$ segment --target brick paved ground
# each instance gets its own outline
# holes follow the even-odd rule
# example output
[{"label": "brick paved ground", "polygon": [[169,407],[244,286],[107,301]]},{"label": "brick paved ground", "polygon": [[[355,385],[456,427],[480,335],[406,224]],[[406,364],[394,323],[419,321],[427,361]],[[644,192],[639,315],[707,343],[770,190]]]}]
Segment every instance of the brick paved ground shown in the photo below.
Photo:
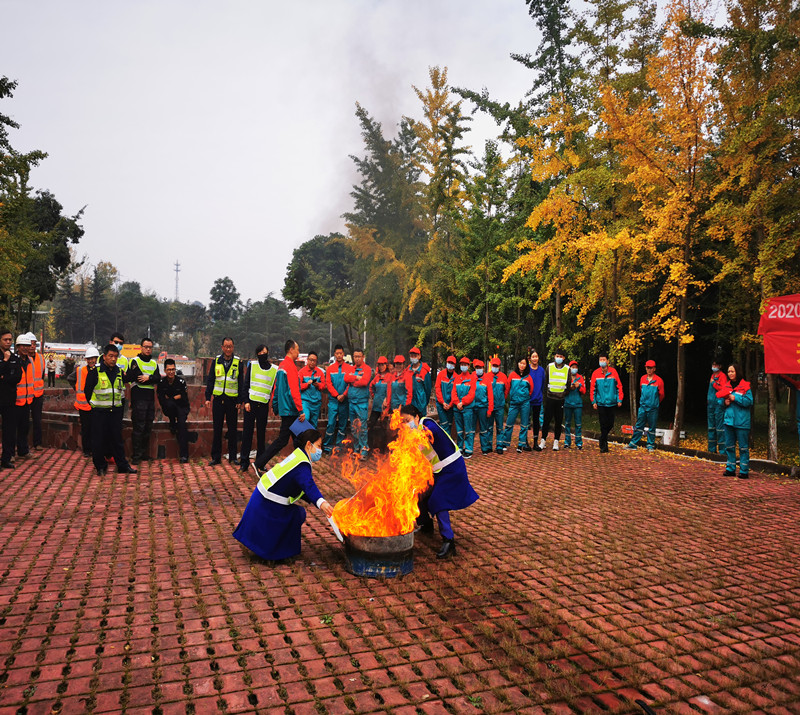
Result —
[{"label": "brick paved ground", "polygon": [[[274,568],[246,556],[230,536],[255,481],[230,468],[157,461],[137,475],[99,478],[77,453],[55,450],[0,476],[0,708],[3,713],[334,713],[507,713],[642,712],[634,702],[641,699],[657,712],[800,712],[800,482],[754,474],[748,482],[722,477],[720,465],[660,454],[626,453],[619,447],[602,456],[591,442],[584,451],[477,457],[468,466],[481,501],[453,518],[459,549],[456,561],[436,562],[436,537],[418,537],[412,575],[384,582],[353,577],[344,569],[343,552],[317,510],[310,508],[300,560]],[[330,498],[349,495],[348,487],[327,462],[317,472],[319,485]]]}]

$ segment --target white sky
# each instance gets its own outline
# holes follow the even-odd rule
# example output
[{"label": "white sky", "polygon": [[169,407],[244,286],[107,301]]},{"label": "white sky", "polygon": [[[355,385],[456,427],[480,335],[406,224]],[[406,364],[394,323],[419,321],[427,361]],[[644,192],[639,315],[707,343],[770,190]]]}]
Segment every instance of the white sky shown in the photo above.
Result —
[{"label": "white sky", "polygon": [[[101,0],[1,0],[0,74],[19,83],[12,100],[0,102],[0,110],[22,125],[9,136],[16,150],[42,149],[50,155],[32,177],[33,187],[51,190],[70,215],[85,205],[85,234],[77,250],[91,262],[110,261],[120,270],[122,280],[133,280],[167,298],[175,296],[175,259],[181,262],[180,299],[207,302],[214,279],[229,275],[244,299],[258,300],[271,292],[279,296],[293,249],[313,236],[343,229],[340,215],[351,208],[350,186],[358,179],[348,154],[364,154],[354,106],[358,100],[393,135],[401,115],[421,116],[411,85],[427,87],[429,66],[448,66],[450,84],[479,90],[486,85],[494,98],[517,102],[531,85],[532,75],[509,57],[510,52],[535,53],[538,34],[522,0],[333,0],[282,2],[267,0],[139,0],[132,2]],[[476,114],[474,145],[495,134],[494,124]]]}]

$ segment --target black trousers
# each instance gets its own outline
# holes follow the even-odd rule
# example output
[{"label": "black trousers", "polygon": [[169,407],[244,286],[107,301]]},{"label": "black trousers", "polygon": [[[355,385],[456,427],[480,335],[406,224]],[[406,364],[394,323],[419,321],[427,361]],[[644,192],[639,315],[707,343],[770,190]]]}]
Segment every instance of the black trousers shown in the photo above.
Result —
[{"label": "black trousers", "polygon": [[81,443],[83,454],[86,456],[92,456],[92,439],[91,426],[92,410],[78,410],[79,415],[81,434]]},{"label": "black trousers", "polygon": [[237,399],[229,396],[214,396],[212,400],[213,435],[211,451],[211,461],[220,461],[222,452],[223,423],[227,425],[227,432],[228,456],[232,462],[236,460],[237,454]]},{"label": "black trousers", "polygon": [[26,456],[30,451],[28,440],[28,435],[30,427],[30,418],[31,404],[24,405],[15,407],[16,421],[16,451],[18,456]]},{"label": "black trousers", "polygon": [[147,399],[137,399],[131,401],[132,447],[132,461],[137,464],[140,460],[150,458],[150,439],[155,413],[154,397]]},{"label": "black trousers", "polygon": [[15,452],[16,444],[17,419],[16,406],[13,404],[0,406],[0,419],[2,419],[2,455],[1,459],[3,463],[7,464],[12,461]]},{"label": "black trousers", "polygon": [[30,409],[31,418],[33,429],[33,447],[40,447],[42,444],[42,422],[43,396],[34,397]]},{"label": "black trousers", "polygon": [[188,407],[181,408],[173,404],[169,404],[165,406],[162,405],[162,413],[169,419],[171,427],[176,433],[179,449],[179,457],[188,459],[189,453],[189,439],[187,423],[187,419],[190,411]]},{"label": "black trousers", "polygon": [[259,470],[263,470],[268,462],[286,446],[289,442],[290,438],[294,441],[290,427],[294,423],[297,418],[296,416],[282,416],[279,435],[263,452],[258,454],[254,463]]},{"label": "black trousers", "polygon": [[615,417],[614,407],[606,407],[598,405],[597,408],[600,429],[599,448],[601,452],[608,452],[608,435],[614,425]]},{"label": "black trousers", "polygon": [[[540,429],[540,416],[542,405],[538,404],[536,405],[531,405],[530,408],[529,424],[532,431],[532,446],[536,447],[538,440]],[[526,434],[525,444],[527,445],[527,436]]]},{"label": "black trousers", "polygon": [[250,461],[250,453],[252,449],[254,429],[256,434],[257,454],[263,453],[266,446],[266,429],[268,421],[268,417],[269,407],[268,403],[262,403],[250,401],[250,411],[244,411],[243,418],[243,428],[240,459],[240,463],[243,469],[248,468]]},{"label": "black trousers", "polygon": [[48,371],[48,387],[55,387],[56,383],[56,374],[53,370],[53,372]]},{"label": "black trousers", "polygon": [[115,461],[117,471],[126,471],[131,467],[125,456],[122,432],[123,411],[121,407],[103,409],[93,408],[91,421],[92,439],[92,455],[95,468],[99,470],[106,469],[108,465],[105,457],[106,449],[110,448]]},{"label": "black trousers", "polygon": [[[542,437],[546,439],[549,429],[551,420],[554,420],[553,432],[555,440],[559,440],[561,436],[563,421],[563,409],[564,403],[563,398],[558,399],[547,397],[545,399],[545,406],[542,429]],[[537,415],[537,424],[538,422],[538,413]]]},{"label": "black trousers", "polygon": [[384,418],[381,411],[371,411],[368,420],[368,445],[370,450],[377,450],[383,453],[388,452],[388,428],[389,420],[388,416]]}]

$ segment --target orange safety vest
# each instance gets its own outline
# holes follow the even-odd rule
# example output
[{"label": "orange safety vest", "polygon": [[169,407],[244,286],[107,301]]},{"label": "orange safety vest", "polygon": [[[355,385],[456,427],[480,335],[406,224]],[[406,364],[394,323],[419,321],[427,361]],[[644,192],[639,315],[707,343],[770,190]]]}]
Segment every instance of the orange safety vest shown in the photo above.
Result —
[{"label": "orange safety vest", "polygon": [[45,361],[41,353],[35,352],[33,358],[33,393],[34,397],[39,397],[43,396],[44,390]]},{"label": "orange safety vest", "polygon": [[23,373],[19,383],[17,383],[17,389],[16,406],[22,406],[32,403],[34,395],[33,382],[34,377],[33,370],[33,364],[29,361],[26,367],[23,369]]},{"label": "orange safety vest", "polygon": [[86,379],[88,375],[88,367],[84,366],[76,368],[76,398],[74,404],[75,408],[80,411],[91,411],[91,406],[86,397],[84,390]]}]

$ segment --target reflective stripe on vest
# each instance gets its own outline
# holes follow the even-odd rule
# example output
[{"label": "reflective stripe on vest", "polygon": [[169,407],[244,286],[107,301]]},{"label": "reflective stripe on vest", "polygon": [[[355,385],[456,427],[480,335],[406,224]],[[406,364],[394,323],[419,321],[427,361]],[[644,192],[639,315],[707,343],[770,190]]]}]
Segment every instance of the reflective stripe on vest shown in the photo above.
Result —
[{"label": "reflective stripe on vest", "polygon": [[548,392],[557,395],[561,395],[566,391],[569,373],[569,366],[565,365],[560,368],[553,363],[548,364]]},{"label": "reflective stripe on vest", "polygon": [[90,402],[91,407],[101,409],[116,407],[120,406],[124,393],[124,389],[121,371],[119,371],[113,383],[109,378],[107,372],[98,370],[98,380],[93,392]]},{"label": "reflective stripe on vest", "polygon": [[44,384],[45,362],[43,356],[37,352],[32,359],[33,365],[33,391],[34,397],[39,397],[43,396],[44,390]]},{"label": "reflective stripe on vest", "polygon": [[80,411],[87,411],[91,410],[91,406],[86,398],[84,390],[86,379],[88,375],[88,366],[81,366],[76,369],[76,398],[74,404],[75,408]]},{"label": "reflective stripe on vest", "polygon": [[[446,430],[442,430],[454,446],[456,452],[442,460],[437,461],[439,458],[434,449],[429,450],[425,455],[431,464],[434,473],[438,473],[445,467],[454,462],[463,455],[462,454],[457,444]],[[426,420],[434,421],[430,418],[424,417],[420,419],[420,425],[424,425]]]},{"label": "reflective stripe on vest", "polygon": [[123,373],[128,371],[129,365],[129,358],[123,355],[121,351],[118,354],[117,365]]},{"label": "reflective stripe on vest", "polygon": [[226,374],[224,365],[215,359],[215,381],[213,391],[213,396],[224,396],[238,397],[238,380],[240,360],[236,355],[232,359],[231,366]]},{"label": "reflective stripe on vest", "polygon": [[303,490],[295,497],[284,497],[269,491],[270,487],[275,485],[280,479],[293,469],[303,463],[311,463],[304,450],[297,448],[294,452],[261,476],[257,486],[260,493],[266,498],[277,503],[287,505],[291,505],[298,501],[304,494]]},{"label": "reflective stripe on vest", "polygon": [[[131,368],[134,364],[138,366],[141,372],[149,377],[156,373],[158,366],[157,362],[153,359],[147,362],[142,361],[138,356],[130,359],[130,363]],[[137,381],[135,385],[138,389],[155,390],[155,384],[142,384]]]},{"label": "reflective stripe on vest", "polygon": [[23,406],[26,404],[31,404],[34,396],[33,383],[33,366],[30,360],[24,369],[23,367],[22,377],[16,387],[16,400],[15,404],[18,406]]},{"label": "reflective stripe on vest", "polygon": [[253,401],[266,404],[269,400],[277,373],[277,367],[272,365],[266,370],[260,367],[260,363],[256,360],[250,362],[250,376],[249,399]]}]

